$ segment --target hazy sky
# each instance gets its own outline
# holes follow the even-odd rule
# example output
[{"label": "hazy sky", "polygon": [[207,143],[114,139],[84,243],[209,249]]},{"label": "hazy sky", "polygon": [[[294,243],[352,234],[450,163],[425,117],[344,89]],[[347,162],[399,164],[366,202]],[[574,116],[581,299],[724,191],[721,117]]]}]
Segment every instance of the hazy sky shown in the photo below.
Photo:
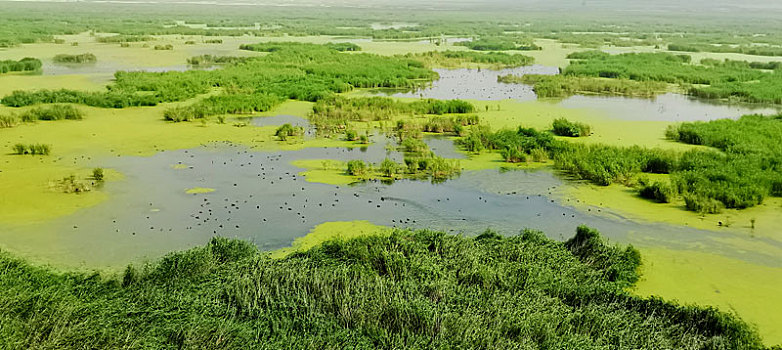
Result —
[{"label": "hazy sky", "polygon": [[52,2],[116,2],[139,3],[191,3],[214,4],[243,4],[305,6],[338,6],[361,7],[401,7],[450,9],[457,8],[471,8],[527,10],[561,9],[568,8],[572,9],[587,8],[595,9],[608,8],[637,11],[645,10],[654,11],[680,11],[684,12],[705,11],[782,10],[782,0],[392,0],[244,0],[58,0]]}]

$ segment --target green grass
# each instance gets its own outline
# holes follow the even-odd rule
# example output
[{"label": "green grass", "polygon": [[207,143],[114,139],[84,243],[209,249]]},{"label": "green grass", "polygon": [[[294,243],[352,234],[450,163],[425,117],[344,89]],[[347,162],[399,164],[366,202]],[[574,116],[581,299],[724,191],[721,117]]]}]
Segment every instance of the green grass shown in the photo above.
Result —
[{"label": "green grass", "polygon": [[657,298],[637,298],[624,290],[637,281],[640,258],[636,249],[606,245],[595,231],[580,226],[575,237],[563,243],[547,239],[541,232],[526,231],[518,236],[504,238],[489,231],[473,239],[426,231],[395,231],[385,235],[331,241],[275,261],[246,242],[215,238],[207,246],[169,255],[150,265],[130,266],[119,277],[90,273],[57,272],[32,265],[0,252],[0,338],[8,349],[37,348],[200,348],[463,348],[577,348],[581,349],[644,348],[764,349],[756,332],[734,316],[709,308],[676,305]]}]

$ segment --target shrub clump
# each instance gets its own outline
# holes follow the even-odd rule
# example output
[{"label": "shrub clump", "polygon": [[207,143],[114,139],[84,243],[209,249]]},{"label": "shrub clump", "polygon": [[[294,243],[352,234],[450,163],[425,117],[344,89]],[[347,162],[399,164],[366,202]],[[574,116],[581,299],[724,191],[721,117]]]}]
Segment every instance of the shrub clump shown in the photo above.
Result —
[{"label": "shrub clump", "polygon": [[572,122],[564,118],[555,119],[552,125],[554,133],[559,136],[572,137],[585,137],[591,135],[591,127],[587,124],[576,122]]},{"label": "shrub clump", "polygon": [[279,138],[280,141],[286,141],[290,137],[300,136],[304,134],[304,128],[299,126],[294,126],[288,123],[286,123],[278,128],[275,132],[275,136]]},{"label": "shrub clump", "polygon": [[51,146],[46,144],[38,144],[40,143],[26,145],[19,143],[12,146],[13,153],[17,155],[22,155],[26,154],[33,155],[49,155],[51,152]]},{"label": "shrub clump", "polygon": [[69,120],[81,120],[84,116],[84,112],[74,106],[68,105],[52,105],[47,107],[36,107],[25,112],[21,115],[21,119],[23,122],[46,121]]},{"label": "shrub clump", "polygon": [[669,203],[673,197],[674,191],[672,187],[669,184],[657,181],[651,182],[645,178],[641,178],[638,182],[639,195],[643,198],[647,199],[654,200],[660,203]]},{"label": "shrub clump", "polygon": [[53,61],[57,63],[74,64],[94,63],[97,62],[97,58],[94,54],[90,53],[85,53],[83,54],[74,55],[64,54],[59,54],[54,57]]}]

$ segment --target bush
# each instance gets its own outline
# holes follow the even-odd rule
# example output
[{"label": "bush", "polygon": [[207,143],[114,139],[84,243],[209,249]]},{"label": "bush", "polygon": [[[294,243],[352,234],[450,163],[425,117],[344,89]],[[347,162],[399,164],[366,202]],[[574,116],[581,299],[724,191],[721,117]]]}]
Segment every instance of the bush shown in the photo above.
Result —
[{"label": "bush", "polygon": [[660,203],[669,203],[673,195],[673,191],[672,187],[668,184],[656,181],[652,183],[645,179],[641,179],[638,184],[639,188],[639,195],[643,198],[647,199],[654,200]]},{"label": "bush", "polygon": [[303,135],[303,131],[304,131],[302,127],[295,127],[290,124],[286,123],[278,128],[275,132],[275,136],[276,136],[282,141],[286,141],[290,137]]},{"label": "bush", "polygon": [[0,73],[17,72],[26,72],[37,71],[42,68],[42,62],[38,59],[28,57],[22,59],[18,61],[10,60],[0,60]]},{"label": "bush", "polygon": [[560,136],[573,137],[584,137],[589,136],[591,132],[591,128],[586,124],[582,123],[572,122],[564,118],[559,118],[554,120],[553,124],[553,131],[556,135]]},{"label": "bush", "polygon": [[688,193],[684,194],[685,205],[688,210],[698,212],[704,214],[717,214],[721,212],[723,205],[718,201],[714,199],[699,195]]},{"label": "bush", "polygon": [[347,42],[343,42],[341,43],[327,43],[325,46],[331,49],[342,52],[354,52],[361,51],[361,47],[359,45],[352,43]]},{"label": "bush", "polygon": [[15,144],[12,148],[14,154],[19,155],[27,154],[34,155],[49,155],[51,151],[51,146],[44,144],[31,144],[27,145],[21,144]]},{"label": "bush", "polygon": [[543,162],[547,161],[549,157],[548,153],[545,149],[541,148],[535,148],[530,151],[530,157],[531,155],[533,161],[536,162]]},{"label": "bush", "polygon": [[393,161],[387,158],[380,164],[380,167],[379,169],[382,174],[387,177],[394,177],[396,174],[398,170],[398,165]]},{"label": "bush", "polygon": [[22,122],[31,122],[39,120],[44,121],[71,120],[79,120],[83,119],[84,113],[79,109],[70,105],[53,105],[46,107],[39,107],[29,110],[21,115]]},{"label": "bush", "polygon": [[164,50],[173,50],[174,48],[172,44],[167,44],[163,45],[156,45],[154,46],[154,50],[159,50],[163,51]]},{"label": "bush", "polygon": [[345,139],[348,141],[355,141],[358,139],[356,130],[351,129],[347,129],[345,132]]},{"label": "bush", "polygon": [[347,174],[354,176],[363,176],[367,174],[368,170],[368,166],[364,161],[360,160],[350,160],[347,164]]},{"label": "bush", "polygon": [[10,128],[16,125],[17,121],[16,117],[12,115],[0,115],[0,128]]},{"label": "bush", "polygon": [[500,153],[504,160],[509,163],[517,163],[526,162],[526,153],[522,151],[516,146],[508,146],[503,151],[502,149]]},{"label": "bush", "polygon": [[93,63],[97,62],[97,58],[94,54],[90,53],[83,53],[85,54],[72,55],[64,54],[60,54],[56,55],[53,59],[54,62],[59,63],[74,64]]},{"label": "bush", "polygon": [[27,146],[23,144],[16,144],[11,148],[13,149],[13,153],[18,155],[22,155],[27,153]]},{"label": "bush", "polygon": [[104,169],[100,168],[94,168],[92,172],[93,179],[97,181],[103,181],[104,179]]}]

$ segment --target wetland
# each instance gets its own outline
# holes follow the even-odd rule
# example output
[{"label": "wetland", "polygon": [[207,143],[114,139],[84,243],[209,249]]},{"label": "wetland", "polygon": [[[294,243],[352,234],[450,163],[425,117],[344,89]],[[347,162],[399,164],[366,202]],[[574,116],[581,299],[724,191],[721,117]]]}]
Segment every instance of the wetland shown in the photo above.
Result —
[{"label": "wetland", "polygon": [[[299,19],[267,26],[238,15],[222,22],[160,18],[131,30],[102,17],[89,24],[74,10],[75,25],[65,29],[53,24],[46,35],[13,42],[21,33],[0,30],[8,45],[0,53],[0,263],[4,276],[0,318],[16,330],[0,334],[12,347],[68,348],[89,343],[98,348],[207,344],[223,312],[193,308],[172,312],[183,332],[149,328],[135,345],[118,340],[133,330],[113,324],[113,337],[62,324],[60,334],[38,342],[34,336],[49,327],[45,316],[26,317],[21,296],[38,290],[21,275],[46,280],[69,296],[80,282],[94,295],[93,301],[46,296],[70,318],[85,311],[93,330],[104,318],[117,320],[119,307],[108,307],[109,316],[94,314],[95,307],[184,286],[198,286],[214,296],[182,295],[202,302],[209,298],[252,322],[233,321],[223,338],[235,349],[242,339],[286,341],[277,335],[249,336],[248,330],[280,321],[293,328],[313,326],[286,318],[337,317],[333,324],[315,326],[322,335],[291,335],[291,344],[337,345],[341,336],[326,336],[327,329],[340,329],[365,347],[422,347],[433,334],[438,348],[465,345],[498,348],[541,339],[512,336],[532,333],[517,328],[549,323],[516,320],[497,335],[482,334],[471,340],[452,333],[469,329],[462,314],[445,326],[416,326],[416,321],[435,317],[409,305],[460,307],[453,295],[478,287],[522,309],[535,303],[511,297],[523,283],[491,269],[516,265],[514,248],[547,264],[522,267],[556,279],[574,270],[574,284],[560,291],[547,279],[536,280],[535,289],[558,306],[581,302],[569,317],[588,317],[591,306],[610,316],[598,331],[538,329],[556,342],[589,348],[606,342],[616,315],[603,308],[624,308],[633,314],[632,334],[644,334],[638,321],[661,309],[669,315],[652,321],[675,335],[674,313],[704,320],[681,344],[660,334],[644,335],[664,348],[765,348],[782,342],[782,297],[782,153],[774,140],[782,136],[778,65],[725,60],[694,38],[692,48],[635,41],[616,53],[616,42],[587,43],[582,36],[548,35],[544,20],[522,35],[490,20],[462,28],[456,20],[387,20],[368,18],[348,27],[326,19]],[[375,296],[345,292],[387,278],[394,293],[423,294],[412,302],[396,294],[389,309],[366,307]],[[334,295],[362,317],[350,318],[326,305],[321,282],[346,286]],[[249,296],[274,286],[309,286],[261,303]],[[618,85],[639,86],[666,87],[651,97],[617,96]],[[10,9],[18,19],[40,18],[35,4]],[[306,298],[309,307],[270,316],[264,313]],[[373,324],[370,317],[388,316],[397,311],[398,324]],[[601,300],[580,287],[591,286],[616,299]],[[210,316],[202,323],[183,320],[199,312]],[[435,281],[418,270],[442,269]],[[192,65],[196,58],[222,62],[214,65]],[[697,47],[699,61],[680,55]],[[296,264],[304,264],[310,275],[296,274]],[[135,321],[153,322],[156,316],[138,316]],[[402,280],[424,289],[405,290]],[[568,92],[543,96],[543,89]],[[261,275],[275,279],[253,285]],[[645,344],[631,336],[627,344]],[[83,311],[67,309],[72,301]],[[337,270],[318,270],[322,263]]]}]

